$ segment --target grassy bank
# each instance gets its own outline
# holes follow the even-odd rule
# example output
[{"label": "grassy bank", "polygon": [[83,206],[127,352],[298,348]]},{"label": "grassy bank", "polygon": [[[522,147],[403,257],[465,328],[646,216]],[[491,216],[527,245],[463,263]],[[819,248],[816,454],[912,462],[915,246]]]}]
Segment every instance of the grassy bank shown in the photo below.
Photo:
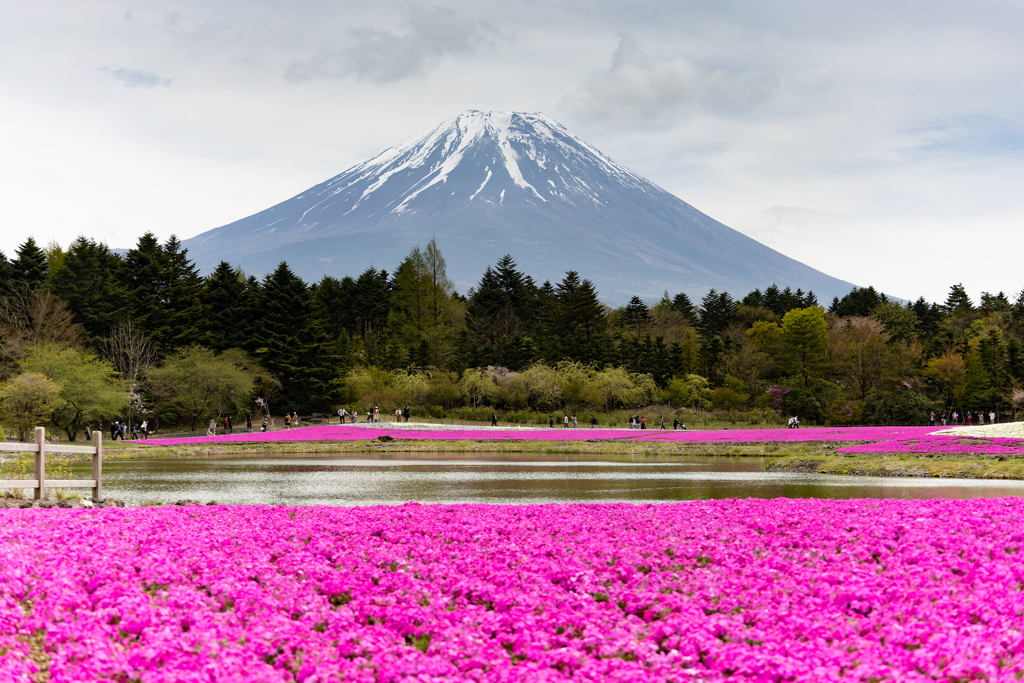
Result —
[{"label": "grassy bank", "polygon": [[678,456],[715,456],[762,457],[777,455],[807,456],[821,453],[823,449],[834,449],[838,444],[817,442],[736,444],[730,443],[664,443],[601,441],[567,441],[409,440],[403,439],[384,443],[377,440],[241,443],[197,444],[169,446],[149,446],[135,442],[111,444],[104,456],[108,459],[157,458],[162,457],[259,457],[286,454],[348,455],[391,453],[417,453],[472,454],[476,453],[557,454],[654,454]]},{"label": "grassy bank", "polygon": [[938,454],[869,454],[846,455],[833,453],[829,455],[793,453],[771,457],[765,464],[765,470],[777,472],[799,472],[862,476],[963,478],[972,479],[1024,479],[1024,459],[1000,459],[995,456],[984,456],[972,457],[961,454],[950,456]]}]

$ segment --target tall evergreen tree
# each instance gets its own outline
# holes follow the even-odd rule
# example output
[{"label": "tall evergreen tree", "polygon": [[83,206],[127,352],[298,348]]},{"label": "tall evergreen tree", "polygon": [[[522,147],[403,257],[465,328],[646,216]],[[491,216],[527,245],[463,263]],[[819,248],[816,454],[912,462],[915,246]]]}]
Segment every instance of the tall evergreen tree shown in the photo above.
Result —
[{"label": "tall evergreen tree", "polygon": [[383,333],[388,320],[391,291],[389,276],[386,270],[378,270],[371,266],[361,273],[354,283],[352,296],[353,334],[359,335],[366,343],[375,342]]},{"label": "tall evergreen tree", "polygon": [[395,354],[414,364],[421,364],[419,349],[425,337],[429,319],[426,288],[425,265],[422,251],[417,245],[401,263],[393,274],[389,311],[388,327],[394,340],[398,345]]},{"label": "tall evergreen tree", "polygon": [[16,288],[25,288],[32,290],[44,284],[48,273],[48,265],[46,256],[43,250],[39,248],[33,237],[28,237],[26,241],[17,249],[16,256],[10,267],[12,285]]},{"label": "tall evergreen tree", "polygon": [[121,271],[124,286],[130,296],[132,317],[145,334],[160,344],[163,340],[157,338],[162,324],[162,308],[167,302],[167,287],[164,269],[164,255],[163,248],[153,233],[148,232],[140,236],[135,247],[127,252],[124,258],[125,267]]},{"label": "tall evergreen tree", "polygon": [[498,279],[497,275],[491,267],[487,266],[476,288],[472,291],[467,308],[467,326],[480,342],[492,347],[497,344],[500,336],[497,323],[499,314],[506,305],[506,297]]},{"label": "tall evergreen tree", "polygon": [[[194,264],[187,256],[187,249],[182,248],[180,241],[172,234],[164,245],[165,265],[165,280],[167,284],[167,306],[164,312],[166,320],[160,333],[166,343],[175,348],[188,345],[201,336],[204,316],[203,282]],[[218,325],[217,320],[210,320],[209,325]]]},{"label": "tall evergreen tree", "polygon": [[498,261],[495,271],[498,284],[504,296],[503,308],[505,309],[505,331],[513,336],[528,336],[538,321],[540,313],[540,304],[537,288],[532,278],[518,270],[518,266],[510,254],[506,254]]},{"label": "tall evergreen tree", "polygon": [[643,333],[647,328],[651,319],[648,307],[644,301],[637,296],[633,296],[628,304],[621,312],[620,318],[624,326],[638,333]]},{"label": "tall evergreen tree", "polygon": [[858,316],[869,316],[871,312],[878,304],[888,300],[887,296],[875,290],[873,286],[865,288],[854,287],[851,291],[841,299],[834,298],[828,311],[841,317]]},{"label": "tall evergreen tree", "polygon": [[968,315],[974,311],[973,303],[962,284],[958,284],[951,286],[950,291],[944,304],[944,308],[948,314],[959,314]]},{"label": "tall evergreen tree", "polygon": [[105,245],[84,237],[79,237],[71,244],[60,268],[52,275],[51,286],[55,294],[66,300],[74,314],[75,322],[81,325],[90,337],[95,339],[107,336],[111,327],[131,309],[128,292],[123,283],[123,261]]},{"label": "tall evergreen tree", "polygon": [[607,325],[604,308],[598,298],[596,289],[590,280],[580,278],[576,271],[567,271],[563,279],[555,286],[548,312],[547,328],[543,342],[547,350],[544,355],[551,361],[567,359],[588,363],[602,360],[609,353],[608,345],[604,335]]},{"label": "tall evergreen tree", "polygon": [[0,297],[4,296],[10,291],[12,274],[11,269],[11,265],[3,251],[0,251]]},{"label": "tall evergreen tree", "polygon": [[687,294],[684,292],[680,292],[673,297],[672,302],[672,309],[679,313],[689,325],[696,326],[698,321],[697,310]]},{"label": "tall evergreen tree", "polygon": [[206,345],[219,351],[231,348],[242,348],[248,340],[248,328],[247,321],[254,313],[249,307],[246,295],[247,285],[245,275],[238,269],[234,268],[227,262],[222,260],[210,275],[203,280],[204,290],[205,317],[206,322],[205,339]]},{"label": "tall evergreen tree", "polygon": [[257,353],[263,365],[274,374],[281,383],[282,393],[278,401],[286,410],[294,410],[307,405],[310,387],[304,386],[313,342],[310,338],[312,319],[310,298],[306,284],[294,274],[286,262],[282,261],[274,271],[265,277],[262,284],[261,319],[261,328],[257,336],[258,344]]},{"label": "tall evergreen tree", "polygon": [[714,336],[723,332],[730,322],[733,315],[739,306],[727,292],[717,292],[713,287],[702,299],[702,303],[700,311],[699,330],[706,336]]}]

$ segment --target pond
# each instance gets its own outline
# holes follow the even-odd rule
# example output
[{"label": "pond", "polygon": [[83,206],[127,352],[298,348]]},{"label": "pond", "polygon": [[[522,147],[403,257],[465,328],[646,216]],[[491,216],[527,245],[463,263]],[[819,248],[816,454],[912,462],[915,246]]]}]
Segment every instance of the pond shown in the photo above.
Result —
[{"label": "pond", "polygon": [[[335,456],[282,454],[255,458],[179,458],[109,461],[104,462],[104,494],[136,505],[150,499],[162,502],[191,499],[229,504],[307,505],[354,505],[399,504],[404,502],[521,504],[587,502],[656,502],[718,498],[958,498],[1024,496],[1024,481],[911,478],[855,477],[816,474],[763,472],[761,458],[606,455],[556,456],[473,454],[403,454],[397,455]],[[72,475],[88,477],[84,462]]]}]

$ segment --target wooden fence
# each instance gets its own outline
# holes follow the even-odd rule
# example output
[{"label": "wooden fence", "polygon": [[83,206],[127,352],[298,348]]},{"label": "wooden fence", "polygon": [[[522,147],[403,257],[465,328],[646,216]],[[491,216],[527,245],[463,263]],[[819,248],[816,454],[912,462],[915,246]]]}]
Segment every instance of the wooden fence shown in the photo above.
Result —
[{"label": "wooden fence", "polygon": [[[34,488],[34,499],[39,500],[44,498],[48,487],[73,488],[92,488],[94,500],[102,499],[102,432],[93,432],[91,446],[47,444],[45,438],[45,427],[36,427],[34,443],[29,444],[0,442],[0,452],[25,452],[34,453],[34,479],[0,480],[0,489],[19,488]],[[46,479],[45,472],[46,454],[50,452],[57,453],[79,453],[92,455],[92,479],[82,480]]]}]

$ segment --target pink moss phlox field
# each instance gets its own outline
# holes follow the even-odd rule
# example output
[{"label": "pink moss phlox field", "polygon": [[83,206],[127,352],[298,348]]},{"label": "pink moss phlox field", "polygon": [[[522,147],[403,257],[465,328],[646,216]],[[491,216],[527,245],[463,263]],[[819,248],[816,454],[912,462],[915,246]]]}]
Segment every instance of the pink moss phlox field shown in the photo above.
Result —
[{"label": "pink moss phlox field", "polygon": [[942,435],[923,435],[917,438],[888,440],[840,448],[836,451],[850,453],[932,453],[973,455],[977,454],[988,455],[1017,455],[1024,454],[1024,441],[1013,438],[990,437],[984,438]]},{"label": "pink moss phlox field", "polygon": [[489,441],[601,441],[667,443],[785,443],[815,441],[863,441],[868,443],[836,449],[846,453],[932,453],[955,454],[1024,454],[1024,441],[1010,438],[982,438],[929,434],[937,428],[920,426],[900,427],[845,427],[700,431],[597,429],[547,429],[525,430],[477,429],[440,429],[372,428],[355,425],[308,427],[262,433],[240,433],[215,436],[148,440],[143,443],[151,445],[168,445],[372,440],[385,435],[401,440],[445,441],[462,440]]},{"label": "pink moss phlox field", "polygon": [[359,508],[177,507],[126,509],[0,511],[0,676],[5,682],[30,683],[37,669],[30,655],[45,653],[52,683],[115,681],[165,682],[484,681],[1016,681],[1024,672],[1024,503],[1020,500],[832,500],[714,500],[656,505],[429,506],[413,504]]},{"label": "pink moss phlox field", "polygon": [[935,430],[927,427],[857,427],[699,431],[601,429],[547,429],[525,430],[477,429],[441,429],[373,428],[354,425],[332,425],[307,427],[269,432],[238,433],[215,436],[149,440],[141,443],[152,445],[184,445],[189,444],[372,440],[385,435],[396,439],[419,440],[509,440],[536,441],[579,440],[606,440],[696,443],[705,442],[724,443],[826,441],[849,441],[917,438]]}]

